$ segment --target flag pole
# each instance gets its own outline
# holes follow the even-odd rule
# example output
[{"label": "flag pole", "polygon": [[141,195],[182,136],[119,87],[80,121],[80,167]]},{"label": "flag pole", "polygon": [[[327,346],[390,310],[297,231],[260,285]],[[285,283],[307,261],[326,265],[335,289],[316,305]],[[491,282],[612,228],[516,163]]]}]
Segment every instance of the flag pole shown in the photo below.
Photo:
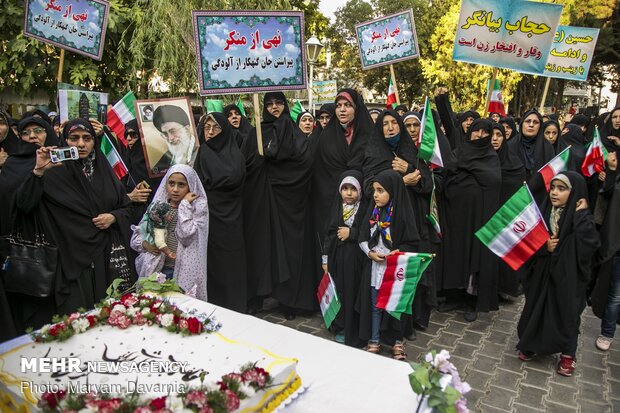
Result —
[{"label": "flag pole", "polygon": [[257,139],[257,146],[259,155],[262,156],[264,155],[263,146],[261,124],[259,109],[260,109],[259,98],[258,93],[253,93],[254,118],[255,122],[256,131]]},{"label": "flag pole", "polygon": [[488,109],[493,89],[494,89],[495,81],[497,77],[498,72],[498,68],[494,67],[493,70],[491,80],[489,86],[485,103],[484,113],[483,118],[487,118],[488,114]]},{"label": "flag pole", "polygon": [[65,50],[61,48],[60,50],[59,63],[57,75],[57,82],[62,82],[62,77],[64,62]]},{"label": "flag pole", "polygon": [[547,77],[543,93],[539,108],[539,113],[541,113],[542,114],[544,110],[544,106],[550,84],[551,77]]},{"label": "flag pole", "polygon": [[400,102],[398,88],[396,82],[395,72],[394,69],[393,64],[390,64],[390,73],[393,86],[396,99],[396,104],[400,106]]}]

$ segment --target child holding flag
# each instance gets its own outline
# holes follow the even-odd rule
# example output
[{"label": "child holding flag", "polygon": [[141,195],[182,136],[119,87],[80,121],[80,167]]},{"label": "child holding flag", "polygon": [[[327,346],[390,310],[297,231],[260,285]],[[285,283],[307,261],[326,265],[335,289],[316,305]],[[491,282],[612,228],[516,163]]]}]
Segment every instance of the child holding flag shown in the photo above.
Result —
[{"label": "child holding flag", "polygon": [[371,260],[367,264],[363,274],[360,294],[361,336],[369,339],[367,348],[368,352],[378,354],[380,350],[381,324],[391,324],[385,328],[384,341],[393,342],[392,353],[394,359],[405,360],[406,354],[404,349],[403,330],[399,321],[385,313],[376,306],[378,294],[386,267],[386,256],[399,251],[416,251],[419,241],[419,236],[414,217],[414,213],[401,175],[393,170],[386,170],[379,173],[372,184],[373,190],[373,200],[361,228],[360,237],[360,248]]},{"label": "child holding flag", "polygon": [[530,269],[523,282],[526,301],[518,326],[519,341],[517,347],[521,361],[530,361],[535,354],[550,354],[561,353],[557,371],[559,375],[572,376],[576,365],[575,359],[581,314],[586,304],[586,289],[590,276],[591,260],[600,243],[592,215],[588,210],[586,181],[578,172],[568,171],[556,175],[552,180],[549,198],[544,201],[541,207],[542,215],[546,221],[551,237],[534,256]]},{"label": "child holding flag", "polygon": [[355,305],[359,292],[361,274],[364,263],[364,256],[358,246],[359,230],[366,211],[367,203],[363,196],[361,185],[363,177],[361,172],[354,170],[348,170],[341,175],[338,190],[338,196],[332,208],[330,216],[331,218],[325,239],[322,260],[323,271],[331,274],[334,280],[336,290],[342,306],[333,323],[336,334],[336,341],[352,346],[361,347],[359,335],[359,313],[355,309]]}]

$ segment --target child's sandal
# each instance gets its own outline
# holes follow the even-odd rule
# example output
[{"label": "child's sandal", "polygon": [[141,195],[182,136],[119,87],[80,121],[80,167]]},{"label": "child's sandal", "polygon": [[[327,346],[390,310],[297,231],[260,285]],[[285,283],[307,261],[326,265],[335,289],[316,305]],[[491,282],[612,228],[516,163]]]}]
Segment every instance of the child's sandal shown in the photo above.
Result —
[{"label": "child's sandal", "polygon": [[373,354],[379,354],[380,352],[380,344],[376,343],[368,343],[367,348],[366,346],[366,351]]},{"label": "child's sandal", "polygon": [[396,360],[403,361],[407,359],[407,355],[405,351],[404,346],[402,343],[396,343],[392,348],[392,354],[394,359]]}]

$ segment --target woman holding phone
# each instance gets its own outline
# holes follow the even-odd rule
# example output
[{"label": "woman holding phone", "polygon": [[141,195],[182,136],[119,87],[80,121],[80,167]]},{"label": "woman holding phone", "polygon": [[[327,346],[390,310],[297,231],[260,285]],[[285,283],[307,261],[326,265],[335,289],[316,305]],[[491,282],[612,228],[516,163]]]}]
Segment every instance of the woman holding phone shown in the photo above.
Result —
[{"label": "woman holding phone", "polygon": [[[16,196],[16,206],[22,212],[36,214],[48,242],[58,247],[58,264],[53,294],[49,297],[50,305],[47,309],[29,309],[33,312],[39,312],[39,321],[49,320],[53,314],[67,314],[81,307],[90,308],[106,295],[106,288],[118,275],[110,265],[110,256],[114,251],[122,250],[129,251],[129,224],[127,219],[130,202],[123,186],[117,178],[99,147],[100,142],[91,123],[82,119],[73,119],[64,124],[60,145],[78,148],[79,159],[56,163],[51,162],[50,152],[54,150],[53,146],[40,147],[36,152],[36,163],[31,173],[18,190]],[[125,254],[130,272],[126,281],[133,283],[135,278],[129,256]]]}]

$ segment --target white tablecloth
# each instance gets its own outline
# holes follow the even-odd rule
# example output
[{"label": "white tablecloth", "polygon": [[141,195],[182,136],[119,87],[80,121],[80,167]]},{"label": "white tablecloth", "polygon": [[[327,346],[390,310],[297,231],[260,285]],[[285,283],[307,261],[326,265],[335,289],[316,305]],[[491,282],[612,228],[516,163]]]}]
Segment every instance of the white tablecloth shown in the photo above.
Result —
[{"label": "white tablecloth", "polygon": [[[412,370],[408,363],[396,361],[386,357],[375,355],[286,327],[232,311],[178,294],[171,294],[170,299],[180,308],[187,311],[193,308],[208,314],[212,313],[222,325],[220,333],[233,340],[248,342],[262,347],[280,356],[295,358],[299,360],[297,370],[307,391],[284,409],[284,413],[295,413],[336,412],[340,413],[359,412],[387,413],[406,412],[415,412],[417,404],[415,395],[409,384],[408,375]],[[29,336],[22,336],[8,342],[0,344],[0,354],[29,340]]]}]

